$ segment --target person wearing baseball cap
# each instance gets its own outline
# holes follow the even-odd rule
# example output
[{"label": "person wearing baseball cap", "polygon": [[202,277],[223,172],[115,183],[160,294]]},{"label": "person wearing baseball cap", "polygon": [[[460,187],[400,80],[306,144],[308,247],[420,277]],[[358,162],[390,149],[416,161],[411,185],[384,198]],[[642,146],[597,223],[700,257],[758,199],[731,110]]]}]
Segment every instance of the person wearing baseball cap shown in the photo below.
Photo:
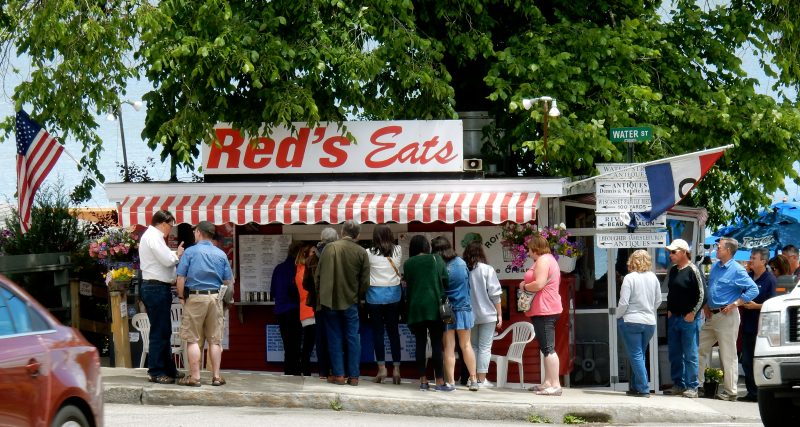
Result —
[{"label": "person wearing baseball cap", "polygon": [[180,385],[200,387],[200,351],[199,343],[203,337],[209,344],[209,351],[212,367],[212,386],[220,386],[226,383],[220,374],[223,315],[222,302],[218,296],[222,284],[231,287],[233,276],[226,254],[212,243],[216,233],[216,227],[208,221],[202,221],[193,228],[196,244],[185,251],[177,267],[177,291],[183,308],[180,331],[181,339],[186,340],[190,374],[178,381]]},{"label": "person wearing baseball cap", "polygon": [[682,239],[676,239],[666,247],[672,264],[664,280],[668,290],[667,305],[668,353],[670,364],[670,372],[673,386],[665,394],[696,398],[698,394],[697,390],[699,386],[698,373],[699,358],[698,353],[698,340],[700,328],[700,312],[705,300],[705,288],[703,275],[691,260],[691,253],[688,243]]}]

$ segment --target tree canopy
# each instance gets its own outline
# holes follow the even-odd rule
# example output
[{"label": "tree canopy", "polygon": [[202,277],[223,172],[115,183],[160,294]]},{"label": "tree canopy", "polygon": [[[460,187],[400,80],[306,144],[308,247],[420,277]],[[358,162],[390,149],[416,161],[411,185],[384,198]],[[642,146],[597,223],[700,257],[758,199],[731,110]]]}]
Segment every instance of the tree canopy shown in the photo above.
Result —
[{"label": "tree canopy", "polygon": [[[770,203],[770,193],[782,188],[786,176],[800,183],[794,163],[800,159],[800,111],[783,92],[800,88],[800,36],[793,21],[800,13],[800,3],[784,0],[734,0],[723,2],[632,0],[548,0],[533,2],[514,0],[389,0],[352,2],[325,0],[252,2],[216,0],[108,1],[100,2],[7,0],[0,10],[0,39],[5,61],[18,55],[31,58],[31,74],[12,94],[16,105],[33,104],[32,115],[49,130],[84,143],[83,167],[95,172],[102,145],[93,116],[117,107],[128,79],[145,77],[155,89],[144,97],[148,105],[143,136],[150,147],[173,160],[176,167],[195,168],[192,158],[201,143],[212,143],[214,123],[228,122],[247,131],[299,122],[340,121],[347,119],[456,119],[456,111],[489,111],[496,120],[496,140],[486,154],[508,159],[503,168],[513,176],[594,176],[597,162],[624,161],[625,146],[609,142],[609,127],[652,125],[655,141],[637,147],[636,162],[728,144],[735,144],[692,195],[691,203],[709,208],[711,225],[723,223],[735,214],[749,216]],[[521,99],[545,95],[557,99],[562,116],[549,122],[547,147],[543,141],[542,110],[521,110]],[[779,99],[756,93],[757,82],[741,69],[745,51],[758,59],[765,74],[774,80]],[[13,117],[1,123],[7,138],[13,130]],[[737,212],[723,208],[734,197]]]}]

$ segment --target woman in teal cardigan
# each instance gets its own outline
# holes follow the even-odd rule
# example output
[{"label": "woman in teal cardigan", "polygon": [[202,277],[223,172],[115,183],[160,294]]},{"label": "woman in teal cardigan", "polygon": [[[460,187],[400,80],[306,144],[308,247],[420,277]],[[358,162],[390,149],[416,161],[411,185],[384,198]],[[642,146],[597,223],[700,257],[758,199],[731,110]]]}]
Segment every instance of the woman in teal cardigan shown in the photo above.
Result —
[{"label": "woman in teal cardigan", "polygon": [[409,305],[408,310],[408,326],[414,334],[416,343],[416,360],[420,378],[420,390],[425,391],[430,389],[426,374],[426,356],[427,336],[430,335],[432,353],[431,357],[433,364],[437,390],[445,388],[443,369],[442,346],[443,324],[440,319],[438,309],[445,292],[445,287],[449,281],[445,262],[437,255],[430,255],[430,245],[427,239],[421,235],[416,235],[411,240],[409,246],[409,258],[404,264],[404,279],[406,279]]}]

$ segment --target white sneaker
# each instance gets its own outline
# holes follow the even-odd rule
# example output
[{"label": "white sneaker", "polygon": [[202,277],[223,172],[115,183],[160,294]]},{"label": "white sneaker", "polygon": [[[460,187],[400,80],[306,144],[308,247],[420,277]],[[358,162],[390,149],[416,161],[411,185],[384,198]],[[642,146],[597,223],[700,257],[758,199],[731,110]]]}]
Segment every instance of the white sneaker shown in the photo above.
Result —
[{"label": "white sneaker", "polygon": [[481,388],[493,388],[496,386],[487,380],[483,380],[485,381],[478,381],[478,386]]}]

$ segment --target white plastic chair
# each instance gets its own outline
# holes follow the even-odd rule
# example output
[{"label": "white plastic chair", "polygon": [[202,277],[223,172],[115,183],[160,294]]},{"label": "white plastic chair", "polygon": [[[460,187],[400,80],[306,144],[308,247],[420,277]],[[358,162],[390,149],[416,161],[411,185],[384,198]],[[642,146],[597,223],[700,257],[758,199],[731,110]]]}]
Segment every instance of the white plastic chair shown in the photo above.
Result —
[{"label": "white plastic chair", "polygon": [[188,356],[185,350],[186,346],[182,339],[180,337],[180,329],[182,313],[182,304],[171,304],[171,328],[172,332],[170,340],[171,348],[172,353],[177,365],[179,360],[182,363],[183,367],[188,367]]},{"label": "white plastic chair", "polygon": [[520,387],[524,389],[523,366],[523,352],[526,345],[534,339],[535,334],[534,329],[532,324],[528,322],[516,322],[509,327],[500,334],[494,337],[493,340],[501,340],[510,332],[512,332],[512,341],[505,356],[492,354],[490,357],[490,363],[495,362],[497,366],[497,387],[504,387],[507,383],[508,362],[516,362],[519,366]]},{"label": "white plastic chair", "polygon": [[142,342],[142,349],[140,361],[140,369],[145,367],[146,358],[149,351],[149,336],[150,324],[149,319],[146,313],[138,313],[133,316],[131,320],[132,326],[138,330],[140,334]]}]

